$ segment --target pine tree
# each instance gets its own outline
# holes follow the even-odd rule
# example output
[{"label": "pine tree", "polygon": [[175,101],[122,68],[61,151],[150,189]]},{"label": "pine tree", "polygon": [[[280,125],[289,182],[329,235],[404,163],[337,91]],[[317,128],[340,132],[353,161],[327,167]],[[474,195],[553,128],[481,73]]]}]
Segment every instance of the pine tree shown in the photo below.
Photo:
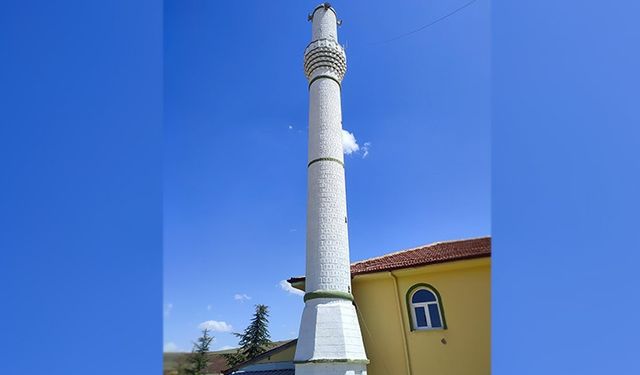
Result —
[{"label": "pine tree", "polygon": [[237,364],[254,358],[268,349],[271,343],[268,328],[268,306],[259,304],[255,306],[255,313],[249,325],[242,334],[238,333],[233,334],[240,338],[239,343],[240,347],[236,353],[224,354],[224,357],[231,368]]},{"label": "pine tree", "polygon": [[241,339],[239,343],[243,355],[249,360],[266,351],[271,343],[270,339],[270,335],[268,331],[268,307],[265,305],[255,305],[255,312],[250,324],[242,335],[238,335]]},{"label": "pine tree", "polygon": [[197,342],[194,345],[189,360],[191,367],[185,370],[188,375],[205,375],[205,371],[208,365],[208,361],[209,359],[207,355],[209,351],[209,346],[212,341],[214,337],[208,335],[209,331],[207,328],[202,331],[202,336],[198,338]]}]

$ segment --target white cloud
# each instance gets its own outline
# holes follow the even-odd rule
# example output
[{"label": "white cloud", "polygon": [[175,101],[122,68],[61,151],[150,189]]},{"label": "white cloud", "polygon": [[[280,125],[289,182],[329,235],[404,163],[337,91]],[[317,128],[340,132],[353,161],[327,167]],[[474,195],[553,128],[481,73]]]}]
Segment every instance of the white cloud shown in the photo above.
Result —
[{"label": "white cloud", "polygon": [[371,144],[370,142],[365,142],[362,147],[358,143],[356,139],[354,134],[342,128],[342,142],[343,150],[344,154],[350,155],[351,154],[362,153],[362,158],[366,158],[369,153],[369,151]]},{"label": "white cloud", "polygon": [[212,308],[212,305],[207,305],[207,309],[209,312]]},{"label": "white cloud", "polygon": [[174,342],[168,342],[164,344],[163,348],[163,352],[179,352],[181,351],[178,347]]},{"label": "white cloud", "polygon": [[234,300],[237,300],[243,302],[251,299],[251,297],[246,294],[235,294],[234,296]]},{"label": "white cloud", "polygon": [[289,293],[296,295],[304,295],[304,292],[291,286],[286,280],[282,280],[278,283],[281,288],[281,289]]},{"label": "white cloud", "polygon": [[353,133],[351,133],[344,129],[342,129],[342,138],[343,152],[348,155],[358,151],[360,147],[357,143],[356,139]]},{"label": "white cloud", "polygon": [[292,125],[288,125],[288,129],[291,130],[293,129],[293,126]]},{"label": "white cloud", "polygon": [[207,329],[211,331],[218,332],[231,332],[232,330],[232,326],[223,321],[220,321],[211,320],[203,322],[197,327],[202,330]]},{"label": "white cloud", "polygon": [[234,349],[237,347],[226,345],[221,347],[217,350],[225,350]]},{"label": "white cloud", "polygon": [[173,308],[173,304],[171,303],[167,303],[169,304],[165,305],[164,312],[164,316],[167,317],[169,316]]},{"label": "white cloud", "polygon": [[362,148],[363,153],[362,158],[366,158],[366,157],[369,153],[369,148],[371,145],[371,143],[369,142],[365,142]]}]

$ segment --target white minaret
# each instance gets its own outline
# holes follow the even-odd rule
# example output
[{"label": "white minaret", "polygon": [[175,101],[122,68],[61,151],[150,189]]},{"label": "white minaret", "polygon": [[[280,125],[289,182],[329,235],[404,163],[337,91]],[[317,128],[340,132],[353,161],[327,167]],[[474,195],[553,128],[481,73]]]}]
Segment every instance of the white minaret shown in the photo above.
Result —
[{"label": "white minaret", "polygon": [[343,48],[338,42],[336,12],[327,2],[315,8],[308,18],[312,23],[312,40],[305,50],[304,59],[304,70],[309,82],[309,127],[308,182],[305,302],[295,357],[296,375],[366,375],[367,359],[351,291],[344,166],[343,158],[341,112],[341,82],[346,71],[346,56]]}]

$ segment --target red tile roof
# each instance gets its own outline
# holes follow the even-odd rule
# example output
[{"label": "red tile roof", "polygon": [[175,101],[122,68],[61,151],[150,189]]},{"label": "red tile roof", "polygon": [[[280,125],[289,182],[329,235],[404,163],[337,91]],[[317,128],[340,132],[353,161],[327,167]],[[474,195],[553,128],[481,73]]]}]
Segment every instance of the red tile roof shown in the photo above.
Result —
[{"label": "red tile roof", "polygon": [[[439,242],[411,249],[409,249],[385,255],[356,262],[351,264],[351,272],[352,276],[362,274],[394,270],[447,262],[491,256],[491,237],[483,237],[479,238]],[[295,277],[288,280],[290,283],[303,281],[305,277]]]}]

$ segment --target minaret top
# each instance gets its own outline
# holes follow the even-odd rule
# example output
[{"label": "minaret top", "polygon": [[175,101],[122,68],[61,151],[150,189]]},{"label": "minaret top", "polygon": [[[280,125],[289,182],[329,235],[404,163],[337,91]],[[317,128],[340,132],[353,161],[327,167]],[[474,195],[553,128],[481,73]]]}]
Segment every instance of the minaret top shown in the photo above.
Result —
[{"label": "minaret top", "polygon": [[326,2],[319,5],[309,14],[308,19],[310,21],[312,20],[314,15],[315,15],[315,12],[320,9],[324,9],[325,11],[330,10],[337,16],[337,14],[335,10],[331,5],[330,3]]},{"label": "minaret top", "polygon": [[344,49],[338,42],[337,27],[340,23],[337,19],[336,13],[329,3],[323,3],[315,8],[312,13],[309,14],[309,18],[312,22],[312,36],[311,41],[305,50],[304,59],[304,65],[305,73],[309,81],[309,87],[316,79],[323,78],[328,78],[333,80],[340,85],[346,71],[346,55]]},{"label": "minaret top", "polygon": [[341,24],[341,22],[337,20],[337,14],[335,10],[330,4],[325,2],[317,6],[308,16],[308,20],[312,21],[312,40],[325,39],[332,39],[338,42],[337,31],[337,26]]}]

